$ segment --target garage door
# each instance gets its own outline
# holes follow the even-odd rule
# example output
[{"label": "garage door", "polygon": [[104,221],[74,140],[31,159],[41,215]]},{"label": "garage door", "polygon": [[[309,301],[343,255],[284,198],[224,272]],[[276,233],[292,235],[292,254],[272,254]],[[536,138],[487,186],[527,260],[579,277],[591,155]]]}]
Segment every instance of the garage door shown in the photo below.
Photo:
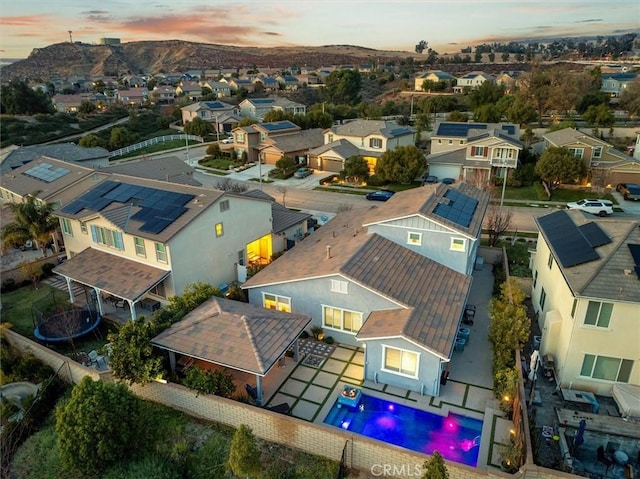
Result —
[{"label": "garage door", "polygon": [[429,165],[428,174],[438,177],[439,179],[446,178],[453,178],[457,180],[459,178],[461,169],[460,166],[454,165],[444,165],[433,164]]}]

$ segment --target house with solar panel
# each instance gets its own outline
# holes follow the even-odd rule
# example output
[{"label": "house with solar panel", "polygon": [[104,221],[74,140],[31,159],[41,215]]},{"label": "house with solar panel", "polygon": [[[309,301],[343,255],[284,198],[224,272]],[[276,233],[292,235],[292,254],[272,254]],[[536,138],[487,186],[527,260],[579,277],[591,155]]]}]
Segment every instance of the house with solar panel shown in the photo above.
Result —
[{"label": "house with solar panel", "polygon": [[487,82],[495,83],[496,77],[492,75],[485,72],[479,71],[474,71],[463,75],[456,78],[456,86],[453,87],[454,93],[464,93],[466,89],[467,91],[479,88],[483,83]]},{"label": "house with solar panel", "polygon": [[181,294],[189,283],[202,282],[214,285],[225,285],[237,279],[240,269],[246,267],[249,261],[268,261],[272,254],[272,206],[270,200],[210,189],[118,175],[112,175],[54,212],[59,217],[68,259],[53,271],[66,279],[73,303],[73,285],[80,285],[95,298],[95,308],[103,315],[107,299],[129,310],[132,320],[146,308],[154,309],[169,297]]},{"label": "house with solar panel", "polygon": [[479,184],[489,181],[492,177],[504,177],[508,170],[517,168],[519,152],[524,148],[519,139],[520,134],[518,126],[514,124],[501,123],[497,124],[486,123],[440,122],[436,126],[432,134],[431,145],[431,153],[427,156],[428,174],[440,178],[452,178],[456,180],[469,181]]},{"label": "house with solar panel", "polygon": [[233,145],[234,151],[239,159],[246,155],[247,162],[255,162],[259,160],[266,163],[273,164],[285,155],[293,158],[299,163],[306,163],[306,154],[309,149],[322,143],[322,134],[320,129],[303,130],[297,125],[287,120],[256,124],[243,127],[238,127],[232,130],[234,141]]},{"label": "house with solar panel", "polygon": [[384,152],[392,150],[396,147],[414,145],[415,130],[411,127],[399,125],[396,121],[388,120],[369,120],[359,119],[339,125],[335,125],[324,131],[324,144],[309,151],[309,166],[325,171],[339,172],[343,170],[345,160],[352,156],[360,156],[366,160],[372,173],[374,172],[377,161]]},{"label": "house with solar panel", "polygon": [[454,349],[456,336],[470,291],[482,223],[489,200],[489,194],[465,183],[456,187],[440,184],[399,192],[379,207],[356,209],[338,214],[318,231],[246,281],[241,287],[247,291],[250,303],[268,308],[300,314],[312,318],[312,325],[320,327],[337,342],[365,348],[364,380],[386,384],[437,397],[440,389],[440,376],[448,369]]},{"label": "house with solar panel", "polygon": [[197,117],[212,124],[215,131],[222,133],[229,133],[236,124],[241,120],[240,112],[237,107],[219,100],[207,101],[198,102],[185,106],[181,108],[183,125]]},{"label": "house with solar panel", "polygon": [[306,106],[283,97],[271,97],[269,98],[248,98],[240,102],[238,106],[242,117],[255,119],[260,122],[263,121],[265,114],[273,110],[296,115],[302,115],[306,114]]},{"label": "house with solar panel", "polygon": [[562,210],[537,218],[539,231],[537,247],[531,258],[533,281],[532,300],[542,334],[540,349],[541,358],[547,355],[552,361],[559,386],[611,396],[613,388],[620,384],[640,386],[640,358],[638,354],[640,337],[640,223],[637,219],[620,217],[604,219],[597,218],[577,210]]}]

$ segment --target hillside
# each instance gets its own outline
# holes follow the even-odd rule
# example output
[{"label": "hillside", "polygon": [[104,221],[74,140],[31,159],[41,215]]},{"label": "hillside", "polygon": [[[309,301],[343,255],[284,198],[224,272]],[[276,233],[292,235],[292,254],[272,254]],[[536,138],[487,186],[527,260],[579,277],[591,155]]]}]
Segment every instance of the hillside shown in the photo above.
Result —
[{"label": "hillside", "polygon": [[316,47],[290,47],[268,48],[242,47],[197,43],[175,40],[162,41],[146,41],[125,43],[117,46],[76,43],[60,43],[33,50],[29,57],[1,68],[0,75],[4,81],[12,79],[46,79],[52,77],[118,75],[126,73],[187,71],[193,69],[208,69],[249,67],[253,65],[278,68],[308,65],[318,67],[324,65],[370,63],[374,61],[380,62],[412,56],[411,52],[383,51],[348,45],[335,45]]}]

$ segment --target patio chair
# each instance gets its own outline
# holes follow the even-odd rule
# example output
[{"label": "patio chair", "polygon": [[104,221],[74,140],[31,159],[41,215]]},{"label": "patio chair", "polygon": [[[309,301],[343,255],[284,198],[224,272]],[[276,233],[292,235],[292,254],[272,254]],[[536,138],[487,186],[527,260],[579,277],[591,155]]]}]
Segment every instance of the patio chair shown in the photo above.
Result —
[{"label": "patio chair", "polygon": [[100,356],[96,350],[93,350],[88,353],[88,356],[90,360],[92,365],[99,367],[101,363],[106,364],[105,361],[105,357],[101,355]]},{"label": "patio chair", "polygon": [[245,387],[245,389],[250,398],[254,400],[254,401],[257,400],[257,393],[256,388],[252,387],[250,384],[246,384]]}]

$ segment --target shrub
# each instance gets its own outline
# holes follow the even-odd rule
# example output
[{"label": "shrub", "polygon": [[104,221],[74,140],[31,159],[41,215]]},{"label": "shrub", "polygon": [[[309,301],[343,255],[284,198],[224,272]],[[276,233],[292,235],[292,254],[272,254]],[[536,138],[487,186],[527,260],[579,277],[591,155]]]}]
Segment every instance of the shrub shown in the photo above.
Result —
[{"label": "shrub", "polygon": [[319,184],[324,186],[329,185],[334,182],[336,182],[339,180],[340,176],[339,174],[333,174],[327,177],[326,177],[319,180]]},{"label": "shrub", "polygon": [[52,274],[52,270],[54,269],[56,265],[53,263],[44,263],[42,266],[42,274],[44,277],[49,276]]},{"label": "shrub", "polygon": [[374,174],[374,175],[369,176],[367,180],[367,185],[376,187],[379,186],[384,186],[388,184],[389,182],[385,180]]},{"label": "shrub", "polygon": [[542,201],[547,201],[550,199],[549,198],[544,187],[540,182],[536,182],[535,184],[534,182],[534,188],[536,195],[537,200]]},{"label": "shrub", "polygon": [[233,381],[233,377],[229,371],[225,369],[219,370],[204,370],[198,367],[192,367],[188,369],[184,385],[203,394],[213,394],[224,397],[231,397],[235,391],[236,387]]},{"label": "shrub", "polygon": [[324,339],[324,341],[325,343],[330,345],[335,343],[335,341],[333,337],[329,336]]},{"label": "shrub", "polygon": [[10,292],[16,289],[16,283],[15,279],[11,278],[6,278],[6,279],[2,281],[1,288],[2,293]]}]

